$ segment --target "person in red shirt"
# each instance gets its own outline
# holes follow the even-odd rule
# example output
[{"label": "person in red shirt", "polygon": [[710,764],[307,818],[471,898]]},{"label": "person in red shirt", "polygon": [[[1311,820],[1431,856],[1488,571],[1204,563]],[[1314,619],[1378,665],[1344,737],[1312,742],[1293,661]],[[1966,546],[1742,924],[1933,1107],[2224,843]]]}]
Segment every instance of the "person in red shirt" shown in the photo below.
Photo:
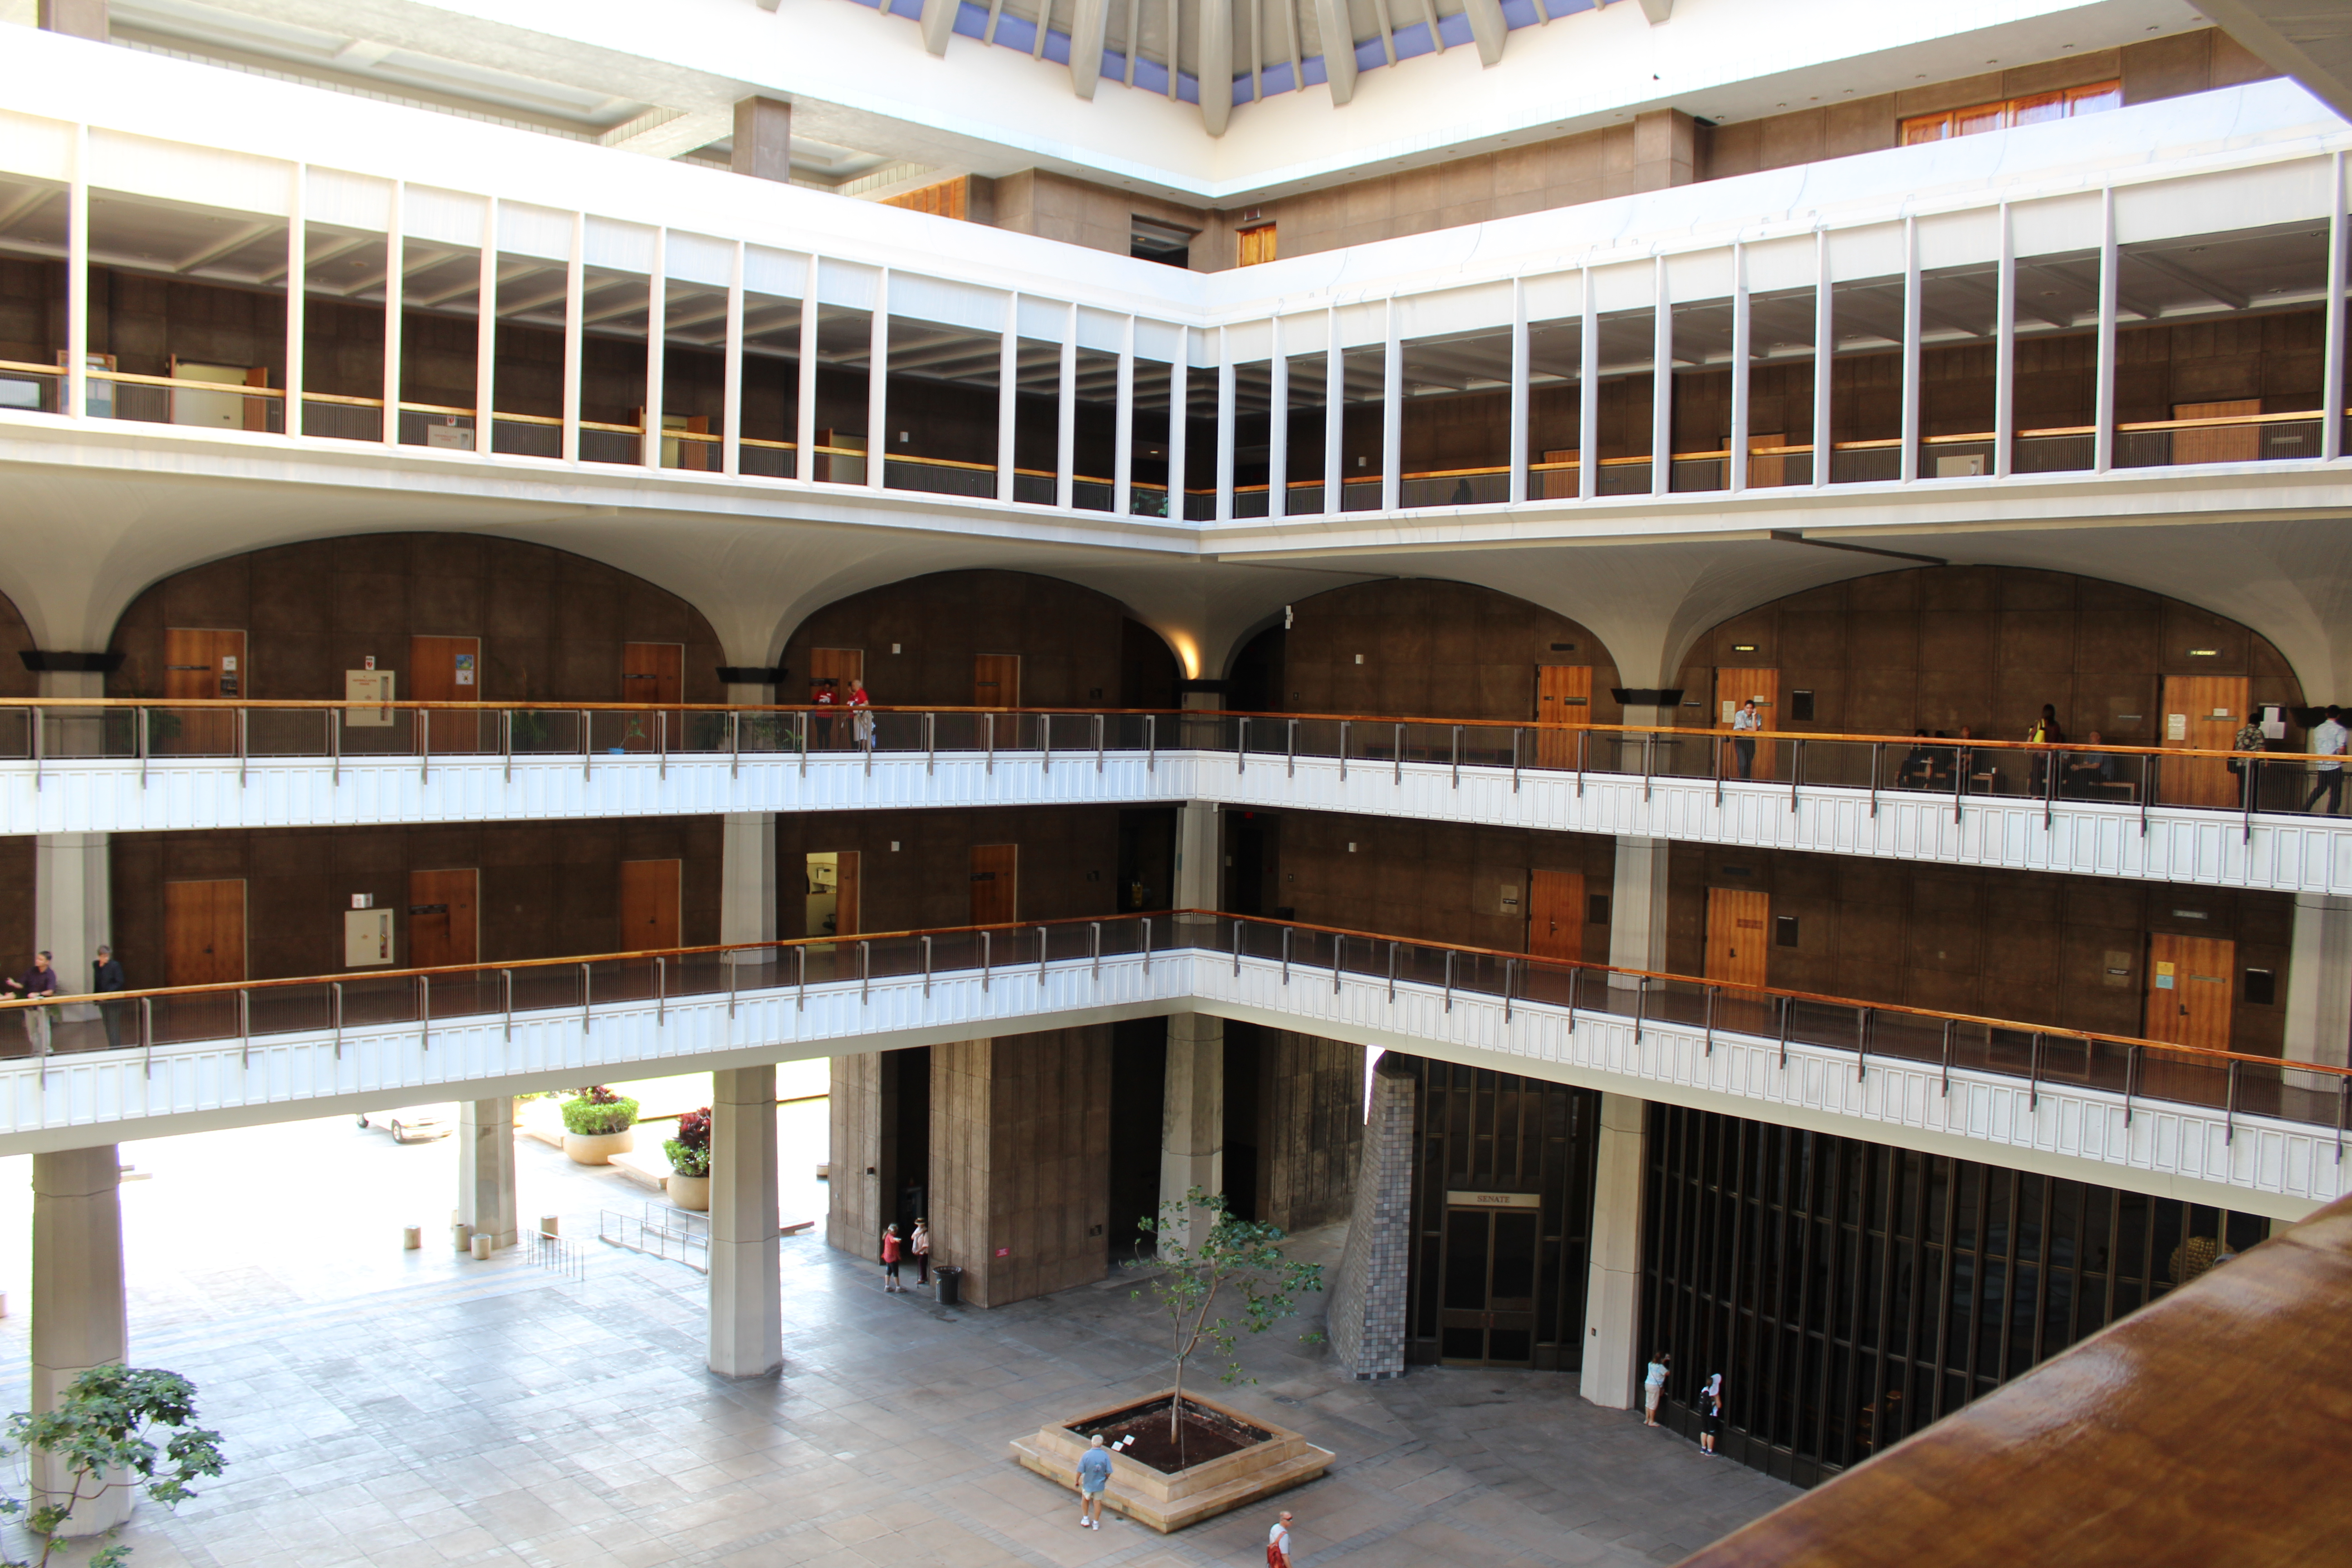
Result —
[{"label": "person in red shirt", "polygon": [[898,1292],[903,1293],[904,1288],[900,1281],[900,1265],[904,1249],[896,1224],[887,1225],[881,1237],[880,1256],[886,1293]]},{"label": "person in red shirt", "polygon": [[811,702],[818,710],[812,721],[813,733],[811,750],[829,750],[833,743],[834,719],[830,716],[838,704],[836,682],[829,678],[813,684]]}]

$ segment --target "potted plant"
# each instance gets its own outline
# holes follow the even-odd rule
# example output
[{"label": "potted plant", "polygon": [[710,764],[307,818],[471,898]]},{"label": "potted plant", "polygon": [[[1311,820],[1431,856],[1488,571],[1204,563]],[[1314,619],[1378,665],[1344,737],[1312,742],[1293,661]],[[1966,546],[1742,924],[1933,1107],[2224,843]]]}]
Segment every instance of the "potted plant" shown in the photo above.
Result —
[{"label": "potted plant", "polygon": [[665,1142],[664,1148],[673,1172],[666,1184],[666,1192],[676,1207],[695,1212],[708,1212],[709,1202],[711,1111],[708,1107],[684,1113],[679,1117],[678,1135]]},{"label": "potted plant", "polygon": [[566,1132],[563,1150],[572,1161],[584,1164],[607,1164],[614,1154],[631,1151],[634,1147],[633,1127],[638,1109],[637,1100],[615,1093],[605,1086],[596,1085],[581,1089],[561,1107]]}]

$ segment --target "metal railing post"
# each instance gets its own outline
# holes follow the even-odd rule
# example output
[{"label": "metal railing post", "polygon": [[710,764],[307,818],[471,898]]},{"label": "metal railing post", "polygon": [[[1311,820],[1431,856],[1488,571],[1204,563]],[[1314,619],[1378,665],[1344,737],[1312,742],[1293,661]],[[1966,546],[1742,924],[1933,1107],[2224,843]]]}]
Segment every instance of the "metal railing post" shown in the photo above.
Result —
[{"label": "metal railing post", "polygon": [[[1516,975],[1517,959],[1506,958],[1503,995],[1504,1003],[1504,1021],[1507,1026],[1513,1020],[1513,995]],[[1335,992],[1337,987],[1335,973]]]},{"label": "metal railing post", "polygon": [[416,729],[419,739],[420,770],[420,785],[429,783],[429,771],[432,722],[432,710],[421,709],[417,710]]},{"label": "metal railing post", "polygon": [[1104,715],[1097,713],[1092,716],[1092,727],[1097,756],[1097,772],[1099,777],[1105,771],[1105,754],[1106,745]]},{"label": "metal railing post", "polygon": [[418,978],[420,985],[419,1000],[420,1013],[420,1039],[422,1049],[430,1052],[430,974],[420,974]]},{"label": "metal railing post", "polygon": [[738,709],[730,710],[730,782],[740,776],[741,711]]},{"label": "metal railing post", "polygon": [[656,955],[656,977],[657,1027],[666,1026],[667,970],[667,957]]},{"label": "metal railing post", "polygon": [[926,754],[926,776],[931,776],[935,773],[936,755],[936,713],[927,712],[924,716],[924,726]]},{"label": "metal railing post", "polygon": [[1576,731],[1577,738],[1576,757],[1576,795],[1580,800],[1583,796],[1587,746],[1590,731],[1580,729]]},{"label": "metal railing post", "polygon": [[[1942,1032],[1941,1070],[1942,1077],[1941,1096],[1948,1099],[1949,1091],[1949,1076],[1952,1058],[1955,1024],[1953,1020],[1948,1018],[1944,1021]],[[2128,1104],[2126,1116],[2128,1121]]]},{"label": "metal railing post", "polygon": [[1297,721],[1295,718],[1286,721],[1286,777],[1295,778],[1296,746]]},{"label": "metal railing post", "polygon": [[1968,769],[1971,764],[1968,747],[1958,747],[1954,750],[1954,806],[1953,820],[1956,825],[1962,820],[1963,805]]},{"label": "metal railing post", "polygon": [[1456,725],[1452,727],[1451,741],[1451,787],[1458,792],[1462,726]]},{"label": "metal railing post", "polygon": [[795,748],[798,753],[800,778],[806,779],[809,754],[809,713],[803,709],[793,715]]},{"label": "metal railing post", "polygon": [[583,769],[583,784],[589,781],[593,765],[593,716],[589,710],[580,710],[578,714],[582,742]]},{"label": "metal railing post", "polygon": [[1638,1045],[1642,1040],[1645,1020],[1648,975],[1644,974],[1637,977],[1636,993],[1636,1008],[1634,1016],[1633,1042]]},{"label": "metal railing post", "polygon": [[1714,1040],[1716,1008],[1720,988],[1711,985],[1706,989],[1705,1037],[1705,1056],[1711,1058]]},{"label": "metal railing post", "polygon": [[1146,732],[1147,774],[1156,774],[1156,714],[1147,714],[1145,718]]},{"label": "metal railing post", "polygon": [[593,979],[590,963],[584,962],[580,965],[583,994],[583,1032],[584,1037],[592,1033],[593,1013]]},{"label": "metal railing post", "polygon": [[1872,1008],[1866,1005],[1859,1008],[1858,1037],[1857,1082],[1863,1081],[1866,1071],[1866,1061],[1869,1046],[1874,1014]]},{"label": "metal railing post", "polygon": [[511,969],[500,969],[500,987],[503,1018],[503,1039],[510,1043],[512,1037],[513,1009],[513,977]]},{"label": "metal railing post", "polygon": [[1232,973],[1237,977],[1240,972],[1243,923],[1240,919],[1235,919],[1233,925],[1233,942],[1232,949],[1233,962]]},{"label": "metal railing post", "polygon": [[1090,934],[1090,949],[1091,978],[1095,984],[1099,984],[1100,972],[1102,927],[1100,921],[1090,921],[1089,925]]},{"label": "metal railing post", "polygon": [[242,706],[236,710],[240,788],[244,788],[247,782],[249,756],[249,710]]},{"label": "metal railing post", "polygon": [[981,943],[981,966],[983,994],[988,993],[991,989],[992,963],[992,933],[984,929],[979,933]]},{"label": "metal railing post", "polygon": [[1394,771],[1393,783],[1401,786],[1404,747],[1404,724],[1399,723],[1394,726],[1394,754],[1393,758]]},{"label": "metal railing post", "polygon": [[985,753],[985,773],[992,778],[994,744],[994,713],[989,712],[982,714]]},{"label": "metal railing post", "polygon": [[1715,805],[1718,809],[1722,806],[1724,788],[1724,759],[1725,742],[1717,738],[1711,746],[1711,763],[1715,784]]},{"label": "metal railing post", "polygon": [[1654,751],[1656,737],[1654,731],[1645,731],[1642,738],[1642,767],[1643,798],[1645,805],[1652,799],[1652,775],[1654,769]]},{"label": "metal railing post", "polygon": [[1801,777],[1804,741],[1799,738],[1791,742],[1791,766],[1790,810],[1792,815],[1797,813]]},{"label": "metal railing post", "polygon": [[1883,742],[1873,742],[1871,751],[1870,789],[1869,819],[1875,821],[1878,810],[1878,798]]},{"label": "metal railing post", "polygon": [[1152,950],[1152,921],[1147,916],[1140,919],[1142,963],[1143,973],[1148,976],[1150,972]]},{"label": "metal railing post", "polygon": [[1053,715],[1049,713],[1041,713],[1036,716],[1039,730],[1043,773],[1050,775],[1052,749],[1051,742],[1051,729]]},{"label": "metal railing post", "polygon": [[2147,836],[2149,808],[2157,785],[2158,772],[2158,759],[2152,754],[2142,754],[2142,777],[2140,793],[2139,830],[2143,839]]},{"label": "metal railing post", "polygon": [[[142,705],[135,710],[136,742],[141,770],[141,784],[143,791],[147,786],[149,762],[152,753],[150,731],[150,710]],[[334,767],[332,783],[340,784],[340,726],[333,723],[333,710],[330,710],[330,732],[335,742],[333,749]]]},{"label": "metal railing post", "polygon": [[1512,791],[1515,795],[1519,793],[1521,760],[1521,730],[1517,725],[1511,731],[1512,749]]},{"label": "metal railing post", "polygon": [[2241,1064],[2237,1059],[2229,1061],[2225,1094],[2225,1147],[2234,1142],[2234,1118]]},{"label": "metal railing post", "polygon": [[1245,773],[1250,719],[1245,716],[1237,720],[1236,733],[1236,775]]},{"label": "metal railing post", "polygon": [[2133,1103],[2142,1059],[2142,1047],[2135,1041],[2126,1047],[2125,1099],[2125,1124],[2127,1130],[2132,1124],[2134,1110]]},{"label": "metal railing post", "polygon": [[1790,1023],[1790,999],[1785,996],[1775,998],[1779,1005],[1779,1065],[1782,1071],[1786,1069]]},{"label": "metal railing post", "polygon": [[1345,937],[1335,934],[1333,940],[1333,993],[1335,996],[1340,994]]},{"label": "metal railing post", "polygon": [[1289,984],[1293,932],[1293,928],[1286,925],[1282,928],[1281,960],[1282,984],[1286,986]]},{"label": "metal railing post", "polygon": [[1444,999],[1444,1010],[1449,1016],[1453,1009],[1453,998],[1456,954],[1453,950],[1447,949],[1445,958]]},{"label": "metal railing post", "polygon": [[[241,1051],[240,1059],[241,1068],[249,1068],[250,1026],[248,992],[241,988],[237,992],[237,1016]],[[46,1058],[48,1053],[44,1047],[43,1083],[46,1084]]]},{"label": "metal railing post", "polygon": [[798,971],[796,1012],[804,1012],[806,996],[808,948],[804,942],[796,948],[798,955]]},{"label": "metal railing post", "polygon": [[1390,1004],[1394,1002],[1400,944],[1393,941],[1389,943],[1388,981],[1387,999]]},{"label": "metal railing post", "polygon": [[[152,1054],[154,1037],[152,1023],[152,997],[143,996],[140,998],[141,1007],[140,1031],[144,1055],[144,1069],[146,1078],[152,1079]],[[335,984],[336,997],[336,1047],[337,1060],[341,1056],[341,1024],[340,983]],[[2339,1145],[2342,1131],[2339,1126]]]},{"label": "metal railing post", "polygon": [[513,709],[503,708],[499,710],[498,722],[500,752],[503,763],[503,782],[510,784],[512,776],[512,727]]},{"label": "metal railing post", "polygon": [[2030,1084],[2029,1112],[2038,1110],[2039,1073],[2042,1055],[2042,1033],[2037,1030],[2031,1033],[2029,1080]]},{"label": "metal railing post", "polygon": [[926,934],[919,939],[922,956],[923,973],[922,995],[927,1000],[930,997],[933,969],[933,951],[931,935]]},{"label": "metal railing post", "polygon": [[1041,989],[1045,985],[1048,948],[1048,930],[1042,925],[1036,928],[1038,942],[1038,960],[1037,983]]},{"label": "metal railing post", "polygon": [[1350,731],[1350,721],[1341,720],[1339,729],[1339,774],[1340,781],[1344,783],[1347,777],[1347,766],[1349,759]]},{"label": "metal railing post", "polygon": [[867,1005],[870,994],[870,942],[862,941],[858,943],[859,960],[860,1005]]},{"label": "metal railing post", "polygon": [[2043,795],[2044,798],[2044,823],[2045,834],[2053,829],[2054,816],[2054,802],[2057,795],[2061,767],[2061,754],[2053,748],[2046,752],[2044,758],[2045,773]]}]

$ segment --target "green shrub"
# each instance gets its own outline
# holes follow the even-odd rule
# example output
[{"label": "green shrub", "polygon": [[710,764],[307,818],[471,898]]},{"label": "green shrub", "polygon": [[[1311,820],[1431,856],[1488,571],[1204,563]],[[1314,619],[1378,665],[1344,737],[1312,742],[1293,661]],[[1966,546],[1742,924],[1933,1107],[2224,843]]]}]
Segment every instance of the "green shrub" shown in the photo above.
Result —
[{"label": "green shrub", "polygon": [[709,1107],[687,1112],[680,1117],[678,1137],[666,1141],[664,1147],[675,1174],[686,1177],[706,1177],[709,1174],[711,1119]]},{"label": "green shrub", "polygon": [[635,1122],[640,1103],[600,1085],[585,1089],[562,1104],[561,1111],[567,1132],[585,1136],[610,1134],[628,1130]]}]

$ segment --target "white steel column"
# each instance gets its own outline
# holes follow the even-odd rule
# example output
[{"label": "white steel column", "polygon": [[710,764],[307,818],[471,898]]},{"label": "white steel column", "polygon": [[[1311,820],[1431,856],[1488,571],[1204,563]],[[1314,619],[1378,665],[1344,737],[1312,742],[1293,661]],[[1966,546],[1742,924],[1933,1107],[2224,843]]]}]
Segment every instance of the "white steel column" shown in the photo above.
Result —
[{"label": "white steel column", "polygon": [[814,254],[809,257],[802,301],[797,375],[793,477],[801,482],[813,484],[817,468],[815,447],[819,323],[820,258]]},{"label": "white steel column", "polygon": [[[404,294],[404,182],[394,180],[391,186],[387,221],[383,357],[383,377],[381,439],[388,447],[399,445],[399,405],[402,374],[402,321]],[[577,387],[576,366],[567,375],[567,386]],[[572,319],[578,320],[576,308]]]},{"label": "white steel column", "polygon": [[[89,127],[76,126],[71,136],[72,162],[68,189],[66,291],[68,360],[64,380],[65,411],[76,419],[88,416],[89,220]],[[399,206],[399,184],[394,184],[394,216],[396,224]],[[386,297],[396,302],[396,289]]]},{"label": "white steel column", "polygon": [[1906,217],[1904,231],[1905,279],[1902,358],[1901,453],[1898,476],[1906,483],[1919,478],[1919,446],[1921,435],[1922,293],[1916,217]]},{"label": "white steel column", "polygon": [[1384,330],[1381,506],[1384,511],[1394,511],[1402,506],[1402,433],[1404,412],[1404,379],[1399,322],[1394,296],[1386,300]]},{"label": "white steel column", "polygon": [[2002,203],[1999,212],[2000,243],[1997,288],[1995,393],[1995,476],[2007,477],[2012,473],[2015,428],[2016,269],[2014,251],[2013,215],[2008,203]]},{"label": "white steel column", "polygon": [[1662,254],[1654,259],[1653,413],[1651,440],[1652,495],[1664,496],[1671,492],[1673,394],[1673,323],[1670,289],[1665,260]]},{"label": "white steel column", "polygon": [[1276,521],[1286,516],[1288,383],[1287,356],[1284,347],[1281,318],[1276,317],[1269,321],[1269,397],[1267,519]]},{"label": "white steel column", "polygon": [[778,1205],[779,1167],[774,1067],[761,1066],[713,1072],[709,1277],[709,1306],[708,1365],[719,1375],[743,1378],[772,1374],[782,1363]]},{"label": "white steel column", "polygon": [[306,206],[308,165],[298,162],[291,170],[288,238],[287,312],[282,418],[283,433],[292,437],[302,435],[302,396],[306,340],[307,237]]},{"label": "white steel column", "polygon": [[[107,1145],[32,1155],[34,1194],[30,1405],[36,1414],[56,1410],[65,1389],[84,1371],[127,1362],[129,1348],[119,1193],[119,1149]],[[137,1493],[131,1487],[115,1487],[77,1510],[59,1533],[79,1538],[110,1530],[128,1519]],[[29,1456],[29,1479],[36,1502],[59,1500],[70,1491],[71,1481],[59,1459],[36,1451]]]},{"label": "white steel column", "polygon": [[513,1099],[500,1098],[460,1101],[458,1134],[460,1219],[469,1234],[489,1234],[494,1249],[515,1246],[520,1234]]},{"label": "white steel column", "polygon": [[1732,253],[1733,291],[1732,295],[1730,431],[1727,442],[1727,489],[1735,493],[1743,492],[1748,487],[1750,382],[1750,305],[1745,265],[1745,245],[1735,243]]},{"label": "white steel column", "polygon": [[2326,307],[2322,405],[2323,410],[2321,457],[2331,460],[2341,456],[2346,399],[2344,377],[2347,218],[2346,157],[2342,151],[2333,154],[2328,186],[2331,196],[2328,238],[2328,294]]},{"label": "white steel column", "polygon": [[476,456],[488,458],[494,450],[495,362],[499,260],[499,197],[484,197],[484,226],[478,279],[478,327],[474,447]]},{"label": "white steel column", "polygon": [[1815,303],[1813,399],[1812,484],[1820,488],[1831,483],[1833,458],[1834,288],[1829,238],[1826,229],[1817,229],[1817,291]]},{"label": "white steel column", "polygon": [[733,246],[726,310],[723,367],[721,471],[730,477],[740,474],[741,413],[740,405],[744,316],[746,247],[740,240]]},{"label": "white steel column", "polygon": [[563,461],[579,462],[584,355],[584,290],[585,214],[575,213],[572,219],[571,247],[567,264],[561,418],[561,454]]},{"label": "white steel column", "polygon": [[1592,274],[1589,265],[1582,269],[1582,297],[1580,345],[1578,489],[1580,499],[1590,500],[1598,493],[1599,443],[1597,432],[1599,405],[1599,365],[1597,313]]},{"label": "white steel column", "polygon": [[887,381],[888,365],[890,270],[886,268],[878,269],[869,325],[866,461],[866,488],[875,491],[884,489],[889,442]]},{"label": "white steel column", "polygon": [[997,423],[995,491],[998,501],[1009,503],[1014,500],[1019,371],[1019,294],[1007,293],[999,353],[999,401]]},{"label": "white steel column", "polygon": [[1078,310],[1075,303],[1066,306],[1059,363],[1055,474],[1055,506],[1065,510],[1072,508],[1074,500],[1075,426]]},{"label": "white steel column", "polygon": [[1171,521],[1187,521],[1189,508],[1186,492],[1189,449],[1188,405],[1190,357],[1192,348],[1192,327],[1178,327],[1179,340],[1177,353],[1170,366],[1168,436],[1166,444],[1167,471],[1167,516]]},{"label": "white steel column", "polygon": [[1214,514],[1218,522],[1230,522],[1234,514],[1234,458],[1237,391],[1236,368],[1232,359],[1228,330],[1220,326],[1218,349],[1215,476],[1216,494]]},{"label": "white steel column", "polygon": [[1112,512],[1121,518],[1131,514],[1136,322],[1133,314],[1124,317],[1120,349],[1118,357],[1115,385],[1115,426],[1113,436]]},{"label": "white steel column", "polygon": [[1336,307],[1327,311],[1325,447],[1322,504],[1318,510],[1328,515],[1337,515],[1345,510],[1343,500],[1345,477],[1343,456],[1345,400],[1345,352],[1340,341],[1340,320]]},{"label": "white steel column", "polygon": [[1507,499],[1512,506],[1526,502],[1528,491],[1528,447],[1530,353],[1525,278],[1516,276],[1513,281],[1513,311],[1509,393]]},{"label": "white steel column", "polygon": [[[2289,1060],[2339,1066],[2352,1065],[2347,1052],[2352,1049],[2352,898],[2305,894],[2296,896],[2287,976],[2284,1056]],[[2336,1081],[2313,1075],[2290,1075],[2290,1080],[2309,1079],[2305,1087],[2334,1089]]]},{"label": "white steel column", "polygon": [[1640,1395],[1642,1352],[1639,1338],[1648,1101],[1631,1096],[1605,1092],[1601,1098],[1585,1318],[1586,1324],[1580,1391],[1584,1400],[1608,1409],[1633,1409]]},{"label": "white steel column", "polygon": [[2117,261],[2113,187],[2102,189],[2101,234],[2095,385],[2094,471],[2105,472],[2113,467],[2114,454],[2117,296]]},{"label": "white steel column", "polygon": [[645,468],[657,470],[662,467],[663,413],[666,402],[667,228],[655,228],[649,277],[646,383],[640,460]]},{"label": "white steel column", "polygon": [[[1621,835],[1615,840],[1609,962],[1615,968],[1663,972],[1666,967],[1669,840]],[[1631,988],[1636,982],[1612,973],[1610,984]]]}]

